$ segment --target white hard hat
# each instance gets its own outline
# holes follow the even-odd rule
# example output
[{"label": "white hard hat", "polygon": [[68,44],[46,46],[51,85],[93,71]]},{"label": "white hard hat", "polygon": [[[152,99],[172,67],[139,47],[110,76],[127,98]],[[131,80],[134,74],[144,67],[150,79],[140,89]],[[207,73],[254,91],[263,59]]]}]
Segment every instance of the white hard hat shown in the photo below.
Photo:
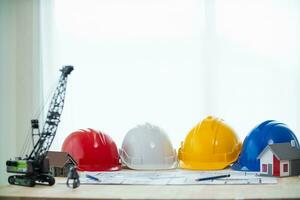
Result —
[{"label": "white hard hat", "polygon": [[174,149],[170,140],[167,134],[163,130],[156,126],[147,123],[143,125],[140,125],[128,131],[123,141],[122,146],[120,150],[120,156],[123,163],[127,166],[132,169],[138,169],[142,170],[153,169],[171,169],[177,167],[177,160],[176,149]]}]

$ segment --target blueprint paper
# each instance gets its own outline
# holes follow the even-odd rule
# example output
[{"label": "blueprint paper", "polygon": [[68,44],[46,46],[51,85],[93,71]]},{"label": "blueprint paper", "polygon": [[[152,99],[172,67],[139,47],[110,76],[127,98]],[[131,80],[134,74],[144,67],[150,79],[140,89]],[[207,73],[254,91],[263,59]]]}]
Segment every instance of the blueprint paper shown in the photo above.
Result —
[{"label": "blueprint paper", "polygon": [[[273,177],[263,177],[259,176],[254,172],[244,172],[228,170],[214,171],[196,171],[182,170],[179,169],[175,170],[151,171],[145,171],[129,170],[110,172],[80,172],[80,180],[81,184],[100,184],[135,185],[204,185],[222,185],[226,184],[233,185],[256,184],[277,184],[277,178]],[[210,180],[200,181],[196,181],[195,179],[208,177],[221,175],[225,175],[230,173],[230,177],[223,178]],[[94,180],[86,178],[86,174],[88,174],[98,178],[99,181]]]}]

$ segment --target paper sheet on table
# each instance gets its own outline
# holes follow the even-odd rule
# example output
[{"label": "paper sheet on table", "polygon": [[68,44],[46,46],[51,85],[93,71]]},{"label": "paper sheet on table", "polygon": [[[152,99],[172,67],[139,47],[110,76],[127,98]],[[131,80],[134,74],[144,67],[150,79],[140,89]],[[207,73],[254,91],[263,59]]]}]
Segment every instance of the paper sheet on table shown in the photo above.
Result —
[{"label": "paper sheet on table", "polygon": [[[132,170],[109,172],[84,172],[80,173],[80,180],[81,184],[102,184],[135,185],[203,185],[201,184],[209,185],[238,184],[236,185],[253,184],[277,184],[277,178],[273,177],[263,177],[259,176],[254,172],[244,172],[228,170],[214,171],[192,171],[184,170],[176,169],[178,170],[164,171],[140,171]],[[203,181],[197,181],[194,179],[221,175],[225,175],[230,173],[230,177],[223,178]],[[93,180],[86,177],[86,173],[95,177],[100,181]]]}]

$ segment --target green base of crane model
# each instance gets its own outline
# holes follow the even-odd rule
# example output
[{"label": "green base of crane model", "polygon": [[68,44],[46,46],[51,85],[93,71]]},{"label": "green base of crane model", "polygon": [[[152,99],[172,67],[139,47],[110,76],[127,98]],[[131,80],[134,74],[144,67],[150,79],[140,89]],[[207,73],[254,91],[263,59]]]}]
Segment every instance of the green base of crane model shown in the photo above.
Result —
[{"label": "green base of crane model", "polygon": [[41,174],[37,175],[17,175],[9,176],[8,181],[10,184],[17,185],[32,187],[36,185],[34,184],[40,184],[47,185],[51,186],[55,184],[55,180],[51,175],[47,174]]},{"label": "green base of crane model", "polygon": [[[15,175],[9,176],[8,181],[11,184],[25,186],[33,187],[36,184],[40,184],[52,186],[55,182],[55,180],[49,173],[49,162],[48,158],[45,158],[42,163],[38,162],[36,162],[33,160],[21,160],[23,159],[10,160],[6,162],[7,170],[7,172],[12,173],[16,173],[21,174],[23,175]],[[34,169],[38,169],[39,170],[34,170]]]}]

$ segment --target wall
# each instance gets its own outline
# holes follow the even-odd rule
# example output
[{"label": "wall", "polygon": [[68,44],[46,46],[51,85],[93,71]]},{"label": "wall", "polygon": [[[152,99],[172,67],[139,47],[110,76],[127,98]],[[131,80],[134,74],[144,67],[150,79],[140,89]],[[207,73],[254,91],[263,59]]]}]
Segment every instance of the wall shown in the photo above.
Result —
[{"label": "wall", "polygon": [[268,174],[268,172],[263,172],[262,169],[262,164],[268,164],[266,165],[271,164],[273,165],[273,154],[268,148],[268,151],[267,149],[261,158],[260,161],[260,172],[264,174]]},{"label": "wall", "polygon": [[294,160],[290,161],[290,166],[291,176],[296,176],[300,175],[300,159],[296,160]]},{"label": "wall", "polygon": [[0,63],[0,90],[1,94],[0,105],[0,124],[1,130],[0,134],[1,138],[0,143],[0,184],[7,183],[8,174],[4,171],[6,171],[5,161],[10,158],[21,155],[22,148],[26,137],[30,132],[30,119],[35,116],[35,112],[38,108],[40,104],[40,90],[42,87],[40,80],[39,49],[38,35],[39,31],[38,21],[39,9],[39,0],[33,0],[22,1],[12,0],[0,0]]},{"label": "wall", "polygon": [[1,93],[0,104],[0,114],[1,118],[0,123],[1,130],[0,151],[0,184],[4,183],[7,176],[3,173],[5,170],[5,160],[9,157],[13,157],[16,153],[16,127],[16,95],[15,93],[16,89],[15,74],[16,56],[14,53],[16,49],[15,35],[16,33],[15,26],[11,26],[15,23],[15,18],[16,16],[14,6],[15,8],[15,3],[9,3],[9,0],[3,1],[0,1],[0,24],[1,30],[5,29],[1,27],[6,27],[5,30],[7,31],[0,31],[0,89]]},{"label": "wall", "polygon": [[290,172],[288,171],[289,172],[284,172],[283,169],[284,169],[283,165],[286,164],[288,164],[289,168],[289,170],[291,170],[290,167],[290,161],[286,160],[282,160],[281,162],[280,160],[280,176],[289,176]]}]

